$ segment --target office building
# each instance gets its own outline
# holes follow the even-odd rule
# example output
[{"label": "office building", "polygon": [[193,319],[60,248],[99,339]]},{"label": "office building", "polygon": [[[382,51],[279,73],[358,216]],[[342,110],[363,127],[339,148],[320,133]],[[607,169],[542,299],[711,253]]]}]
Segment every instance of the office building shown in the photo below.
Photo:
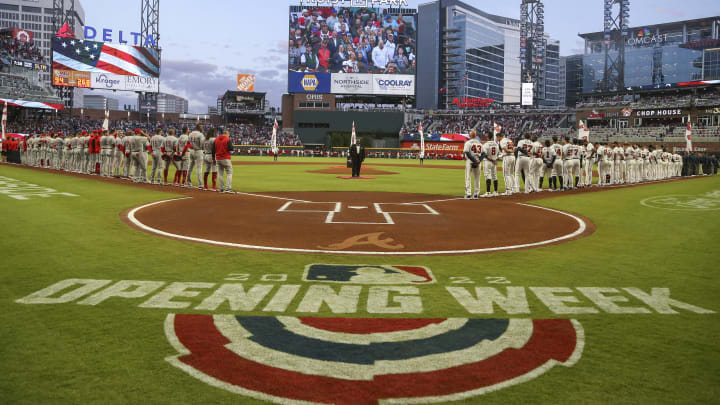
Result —
[{"label": "office building", "polygon": [[110,98],[105,96],[99,95],[89,95],[85,94],[83,98],[83,108],[88,109],[107,110],[114,111],[119,110],[119,103],[118,99]]},{"label": "office building", "polygon": [[[628,37],[624,39],[625,60],[624,75],[624,88],[652,88],[671,87],[679,83],[716,80],[720,79],[720,16],[629,28]],[[583,57],[583,80],[582,91],[587,94],[602,89],[604,80],[605,48],[602,32],[579,34],[585,41],[585,51]],[[613,41],[609,52],[614,59],[618,52],[617,46]]]}]

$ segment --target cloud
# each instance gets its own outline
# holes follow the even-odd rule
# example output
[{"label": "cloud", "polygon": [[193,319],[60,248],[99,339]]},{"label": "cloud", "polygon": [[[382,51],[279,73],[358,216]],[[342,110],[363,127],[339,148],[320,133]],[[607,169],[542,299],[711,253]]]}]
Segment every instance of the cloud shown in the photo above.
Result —
[{"label": "cloud", "polygon": [[217,98],[229,90],[235,90],[236,76],[240,72],[245,73],[256,74],[255,92],[267,92],[270,97],[267,102],[273,106],[279,106],[281,95],[286,92],[287,85],[284,79],[285,67],[281,70],[267,69],[258,71],[254,69],[243,67],[220,66],[205,62],[169,60],[163,62],[163,69],[161,79],[161,91],[179,96],[188,99],[190,113],[206,113],[208,105],[215,106],[217,102]]},{"label": "cloud", "polygon": [[684,17],[686,16],[686,12],[682,10],[668,9],[656,8],[655,11],[659,14],[666,14],[670,15],[674,17]]}]

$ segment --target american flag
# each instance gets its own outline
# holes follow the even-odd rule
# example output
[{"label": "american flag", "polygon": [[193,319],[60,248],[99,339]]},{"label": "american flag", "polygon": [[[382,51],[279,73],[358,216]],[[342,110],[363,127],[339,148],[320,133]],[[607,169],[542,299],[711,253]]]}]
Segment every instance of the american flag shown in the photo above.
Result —
[{"label": "american flag", "polygon": [[355,124],[353,120],[352,128],[350,144],[353,145],[357,144],[356,143],[356,135]]},{"label": "american flag", "polygon": [[418,129],[420,139],[420,143],[421,155],[424,156],[425,148],[424,135],[423,130],[422,123],[420,123]]},{"label": "american flag", "polygon": [[462,86],[465,81],[467,81],[468,77],[468,72],[466,71],[465,75],[463,77],[458,83],[458,89]]},{"label": "american flag", "polygon": [[271,148],[274,154],[277,150],[277,134],[278,124],[276,119],[274,122],[272,135],[271,138]]},{"label": "american flag", "polygon": [[56,37],[53,41],[53,68],[60,70],[69,70],[98,73],[110,73],[120,75],[155,77],[159,77],[159,55],[156,49],[125,45],[110,44],[102,42],[88,41],[77,39]]},{"label": "american flag", "polygon": [[4,102],[4,107],[2,117],[2,139],[4,139],[6,134],[7,113],[7,102]]}]

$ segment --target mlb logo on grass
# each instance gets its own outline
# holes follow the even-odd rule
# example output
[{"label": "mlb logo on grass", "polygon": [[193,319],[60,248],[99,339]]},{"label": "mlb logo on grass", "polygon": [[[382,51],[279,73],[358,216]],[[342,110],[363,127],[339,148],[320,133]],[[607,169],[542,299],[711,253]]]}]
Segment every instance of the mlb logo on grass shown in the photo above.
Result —
[{"label": "mlb logo on grass", "polygon": [[429,268],[418,266],[386,265],[344,265],[322,264],[311,264],[306,267],[303,277],[303,281],[316,282],[358,284],[381,285],[424,284],[435,283],[436,280]]}]

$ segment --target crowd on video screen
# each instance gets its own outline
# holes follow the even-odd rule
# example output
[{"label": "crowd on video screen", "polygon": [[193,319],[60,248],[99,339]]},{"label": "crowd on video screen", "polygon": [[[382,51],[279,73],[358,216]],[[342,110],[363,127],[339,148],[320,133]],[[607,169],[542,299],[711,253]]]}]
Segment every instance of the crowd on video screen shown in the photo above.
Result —
[{"label": "crowd on video screen", "polygon": [[416,74],[416,15],[389,14],[387,10],[361,7],[332,8],[328,7],[310,7],[290,14],[289,47],[289,67],[290,71],[309,72],[399,74]]}]

